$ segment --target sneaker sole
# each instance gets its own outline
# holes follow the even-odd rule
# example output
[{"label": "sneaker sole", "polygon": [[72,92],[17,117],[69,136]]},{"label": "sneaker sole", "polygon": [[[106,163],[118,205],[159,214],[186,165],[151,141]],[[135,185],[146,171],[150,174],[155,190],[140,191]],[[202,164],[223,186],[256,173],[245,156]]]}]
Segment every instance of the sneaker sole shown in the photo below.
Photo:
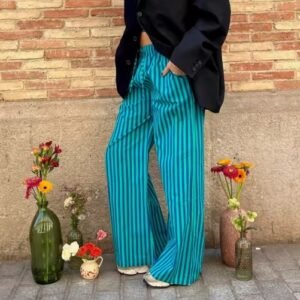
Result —
[{"label": "sneaker sole", "polygon": [[152,285],[149,283],[148,282],[146,279],[143,279],[143,280],[146,284],[147,285],[153,288],[158,288],[159,289],[166,288],[170,287],[171,284],[166,286],[158,286]]},{"label": "sneaker sole", "polygon": [[117,272],[118,272],[123,275],[132,276],[139,274],[145,274],[149,271],[141,272],[137,272],[137,271],[133,274],[124,273],[121,271],[119,271],[116,267]]}]

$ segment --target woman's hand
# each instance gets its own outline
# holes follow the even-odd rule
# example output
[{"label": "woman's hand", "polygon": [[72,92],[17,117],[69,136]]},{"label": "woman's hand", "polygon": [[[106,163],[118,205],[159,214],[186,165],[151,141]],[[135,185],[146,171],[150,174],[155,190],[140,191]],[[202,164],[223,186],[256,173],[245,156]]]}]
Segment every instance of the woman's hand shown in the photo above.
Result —
[{"label": "woman's hand", "polygon": [[162,72],[163,77],[164,76],[170,71],[176,75],[180,76],[187,75],[184,72],[173,63],[169,60],[168,64],[166,66]]}]

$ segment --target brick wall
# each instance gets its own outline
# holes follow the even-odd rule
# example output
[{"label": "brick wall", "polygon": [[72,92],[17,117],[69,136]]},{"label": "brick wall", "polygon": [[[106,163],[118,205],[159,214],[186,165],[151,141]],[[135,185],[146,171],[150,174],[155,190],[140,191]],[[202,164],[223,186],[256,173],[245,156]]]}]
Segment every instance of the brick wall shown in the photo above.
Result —
[{"label": "brick wall", "polygon": [[[93,98],[112,96],[116,95],[114,76],[114,54],[115,48],[123,31],[123,0],[26,0],[12,1],[0,0],[0,100],[46,99]],[[269,0],[232,0],[232,24],[228,40],[224,46],[224,61],[228,91],[273,90],[300,89],[300,0],[273,1]]]}]

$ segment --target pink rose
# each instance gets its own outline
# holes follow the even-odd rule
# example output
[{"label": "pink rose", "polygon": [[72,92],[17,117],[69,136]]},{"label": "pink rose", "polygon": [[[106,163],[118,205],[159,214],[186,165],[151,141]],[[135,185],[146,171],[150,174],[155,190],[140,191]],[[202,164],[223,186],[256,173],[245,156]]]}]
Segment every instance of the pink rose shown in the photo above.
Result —
[{"label": "pink rose", "polygon": [[107,238],[107,232],[103,231],[104,230],[99,230],[97,233],[97,240],[100,241],[104,239],[106,236]]}]

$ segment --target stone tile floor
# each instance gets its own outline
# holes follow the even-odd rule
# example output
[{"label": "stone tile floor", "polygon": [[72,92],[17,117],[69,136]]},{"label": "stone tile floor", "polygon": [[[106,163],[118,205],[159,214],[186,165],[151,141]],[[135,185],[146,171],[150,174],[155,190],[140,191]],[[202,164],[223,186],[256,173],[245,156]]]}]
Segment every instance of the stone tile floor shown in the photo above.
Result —
[{"label": "stone tile floor", "polygon": [[258,249],[253,248],[254,279],[246,282],[236,280],[234,276],[234,270],[221,264],[218,250],[207,249],[205,259],[202,278],[190,286],[172,286],[166,289],[148,288],[142,280],[142,275],[132,276],[120,275],[115,270],[113,255],[105,254],[100,276],[94,281],[86,281],[81,278],[78,272],[71,270],[66,266],[62,278],[58,282],[48,285],[39,285],[34,282],[31,274],[29,261],[13,262],[0,262],[0,300],[10,299],[25,300],[30,299],[55,300],[62,299],[123,300],[171,300],[175,299],[188,300],[200,300],[204,299],[217,300],[229,300],[233,299],[244,300],[279,300],[300,299],[300,244],[278,244],[274,245],[262,246]]}]

